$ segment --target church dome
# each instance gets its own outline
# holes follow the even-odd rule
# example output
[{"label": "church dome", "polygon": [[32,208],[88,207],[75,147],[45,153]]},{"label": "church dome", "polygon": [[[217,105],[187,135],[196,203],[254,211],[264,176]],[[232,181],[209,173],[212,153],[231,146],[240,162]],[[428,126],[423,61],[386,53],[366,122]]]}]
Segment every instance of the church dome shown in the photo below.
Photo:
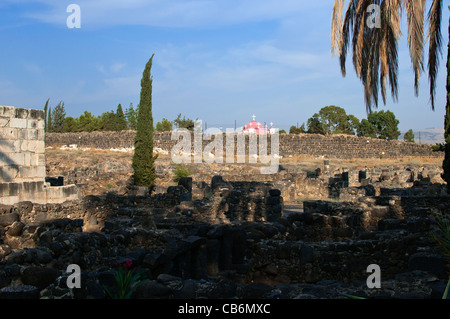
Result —
[{"label": "church dome", "polygon": [[247,133],[266,134],[267,134],[267,130],[261,123],[256,121],[255,118],[257,116],[253,115],[253,121],[249,122],[243,126],[242,132]]}]

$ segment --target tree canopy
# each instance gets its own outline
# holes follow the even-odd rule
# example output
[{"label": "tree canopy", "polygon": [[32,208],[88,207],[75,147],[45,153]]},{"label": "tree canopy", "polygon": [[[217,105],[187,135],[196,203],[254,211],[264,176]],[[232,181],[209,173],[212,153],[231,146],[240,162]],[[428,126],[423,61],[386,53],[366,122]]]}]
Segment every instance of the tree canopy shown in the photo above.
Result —
[{"label": "tree canopy", "polygon": [[331,105],[322,108],[310,118],[308,119],[307,123],[308,129],[308,133],[323,134],[323,135],[340,134],[350,134],[354,135],[356,131],[359,124],[359,120],[355,116],[347,114],[345,110],[341,107]]}]

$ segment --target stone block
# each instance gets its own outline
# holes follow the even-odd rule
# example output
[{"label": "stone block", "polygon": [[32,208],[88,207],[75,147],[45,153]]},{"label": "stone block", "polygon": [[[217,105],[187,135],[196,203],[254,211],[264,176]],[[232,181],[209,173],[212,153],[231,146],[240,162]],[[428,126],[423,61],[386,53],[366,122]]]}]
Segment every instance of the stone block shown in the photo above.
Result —
[{"label": "stone block", "polygon": [[6,153],[4,154],[0,154],[0,165],[16,165],[21,166],[19,165],[24,165],[24,159],[25,161],[24,154],[22,153]]},{"label": "stone block", "polygon": [[14,128],[6,127],[0,127],[0,140],[16,140],[18,136],[18,130]]},{"label": "stone block", "polygon": [[45,130],[45,121],[43,120],[39,120],[38,122],[37,120],[37,125],[36,129],[41,130]]},{"label": "stone block", "polygon": [[28,133],[27,129],[20,129],[16,128],[17,132],[17,139],[22,140],[26,140],[28,137]]},{"label": "stone block", "polygon": [[18,166],[16,165],[8,165],[0,168],[0,176],[2,180],[2,181],[9,182],[13,181],[17,178],[19,170]]},{"label": "stone block", "polygon": [[52,268],[44,267],[31,266],[24,269],[21,273],[21,279],[24,284],[39,287],[37,288],[42,289],[53,283],[54,283],[59,274],[58,270]]},{"label": "stone block", "polygon": [[29,109],[19,108],[15,108],[14,111],[14,118],[21,119],[27,119],[27,118],[29,114]]},{"label": "stone block", "polygon": [[20,178],[25,179],[31,179],[39,177],[38,173],[37,166],[22,166],[20,167],[19,168],[19,174]]},{"label": "stone block", "polygon": [[182,185],[190,194],[192,191],[192,177],[181,177],[178,183],[178,185]]},{"label": "stone block", "polygon": [[[45,154],[39,154],[27,152],[28,153],[24,153],[29,155],[29,162],[27,162],[27,158],[26,157],[25,160],[25,165],[28,166],[44,166],[45,164]],[[27,155],[25,156],[27,157]]]},{"label": "stone block", "polygon": [[26,118],[11,118],[10,123],[10,127],[13,128],[26,129],[27,127],[27,122]]},{"label": "stone block", "polygon": [[9,183],[0,183],[0,198],[2,197],[9,196]]},{"label": "stone block", "polygon": [[45,141],[38,140],[37,142],[36,149],[36,153],[40,154],[44,154],[45,152]]},{"label": "stone block", "polygon": [[28,110],[29,114],[28,118],[38,120],[43,122],[45,119],[45,112],[43,110],[39,110],[32,109]]},{"label": "stone block", "polygon": [[0,106],[0,117],[10,118],[14,116],[14,107],[8,106]]},{"label": "stone block", "polygon": [[42,193],[44,189],[44,180],[40,181],[27,181],[22,183],[22,187],[24,195],[25,194],[29,194]]},{"label": "stone block", "polygon": [[46,166],[44,165],[39,165],[38,167],[37,165],[38,177],[39,177],[43,179],[45,178],[46,174]]},{"label": "stone block", "polygon": [[13,205],[19,202],[20,200],[18,195],[16,196],[10,196],[0,197],[0,204],[9,205]]},{"label": "stone block", "polygon": [[44,166],[46,165],[46,161],[45,154],[37,154],[37,165],[40,166]]},{"label": "stone block", "polygon": [[29,152],[25,152],[24,155],[24,166],[30,166],[31,164],[31,153]]},{"label": "stone block", "polygon": [[1,140],[0,143],[0,152],[3,153],[11,153],[20,152],[21,148],[21,142],[16,140]]},{"label": "stone block", "polygon": [[29,153],[30,157],[30,159],[28,165],[31,166],[36,166],[40,165],[38,163],[39,155],[34,153]]},{"label": "stone block", "polygon": [[6,183],[8,184],[9,196],[19,196],[20,192],[22,189],[22,184],[20,183]]},{"label": "stone block", "polygon": [[37,147],[37,141],[33,140],[24,140],[22,143],[23,146],[22,151],[26,151],[34,153],[36,153]]},{"label": "stone block", "polygon": [[20,144],[21,144],[20,151],[23,152],[27,152],[28,150],[28,140],[19,140]]},{"label": "stone block", "polygon": [[74,200],[78,200],[82,198],[82,196],[78,189],[76,185],[66,185],[68,186],[54,187],[49,187],[45,189],[46,193],[46,202],[49,203],[55,203],[63,201]]},{"label": "stone block", "polygon": [[38,140],[38,131],[39,130],[35,129],[28,128],[27,131],[27,139],[30,140]]},{"label": "stone block", "polygon": [[39,120],[33,119],[27,119],[27,128],[30,129],[38,129],[38,126]]},{"label": "stone block", "polygon": [[43,129],[38,129],[38,135],[37,139],[41,141],[45,141],[45,130]]},{"label": "stone block", "polygon": [[8,118],[1,118],[0,116],[0,127],[7,127],[9,128],[10,119]]},{"label": "stone block", "polygon": [[20,153],[8,153],[0,152],[0,166],[17,165],[23,165],[23,157],[21,161],[19,158],[19,163],[16,162],[17,156],[15,155],[20,155]]}]

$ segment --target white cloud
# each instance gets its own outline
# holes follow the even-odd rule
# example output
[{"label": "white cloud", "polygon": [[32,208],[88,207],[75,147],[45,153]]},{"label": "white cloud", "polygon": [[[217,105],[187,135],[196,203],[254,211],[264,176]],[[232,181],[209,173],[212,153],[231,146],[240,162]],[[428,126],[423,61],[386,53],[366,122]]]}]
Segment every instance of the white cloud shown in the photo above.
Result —
[{"label": "white cloud", "polygon": [[125,63],[114,63],[110,66],[110,70],[114,73],[116,73],[123,69],[126,65]]},{"label": "white cloud", "polygon": [[[151,1],[137,0],[126,1],[120,0],[79,0],[75,2],[81,7],[81,15],[82,27],[91,26],[132,25],[145,25],[171,27],[210,27],[248,22],[282,19],[297,13],[319,8],[329,4],[318,2],[311,2],[291,0],[189,0],[155,0]],[[64,26],[69,13],[65,12],[68,3],[57,0],[40,0],[39,2],[46,4],[46,9],[37,11],[31,10],[25,13],[26,16],[48,23],[54,23]]]},{"label": "white cloud", "polygon": [[27,63],[23,64],[23,68],[28,72],[34,76],[41,76],[42,74],[42,70],[40,66],[34,63],[28,62],[30,63]]},{"label": "white cloud", "polygon": [[124,69],[124,68],[127,64],[125,63],[115,62],[113,63],[112,63],[108,66],[100,65],[96,65],[96,69],[101,73],[105,75],[108,75],[118,73],[122,70]]}]

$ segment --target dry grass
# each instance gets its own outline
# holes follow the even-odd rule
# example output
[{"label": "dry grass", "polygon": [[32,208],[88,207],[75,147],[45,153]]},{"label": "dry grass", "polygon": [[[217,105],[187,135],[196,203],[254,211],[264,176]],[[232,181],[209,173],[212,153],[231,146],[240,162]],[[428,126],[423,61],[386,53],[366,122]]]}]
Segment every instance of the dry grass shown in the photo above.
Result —
[{"label": "dry grass", "polygon": [[132,152],[123,152],[106,150],[94,149],[68,149],[64,150],[56,148],[45,148],[45,154],[52,156],[65,155],[69,154],[75,157],[93,157],[102,156],[123,158],[132,157]]},{"label": "dry grass", "polygon": [[[344,167],[352,169],[357,169],[379,167],[386,167],[395,165],[404,166],[422,166],[426,167],[433,166],[442,166],[442,158],[420,157],[406,157],[397,159],[387,158],[363,158],[341,159],[329,159],[330,169],[335,169]],[[132,151],[127,152],[93,149],[70,149],[62,150],[58,148],[46,148],[46,157],[70,156],[74,159],[81,158],[98,159],[100,158],[104,160],[110,158],[112,160],[131,161],[133,153]],[[325,158],[321,157],[316,157],[305,155],[296,155],[298,156],[287,157],[279,159],[280,164],[295,165],[301,171],[315,170],[317,168],[323,168]],[[250,164],[249,156],[246,156],[245,163],[238,163],[235,156],[235,163],[225,163],[226,158],[224,155],[224,164],[218,163],[208,164],[204,161],[200,164],[191,163],[192,167],[206,165],[214,169],[219,169],[223,171],[233,170],[232,168],[238,166],[245,165],[256,168],[266,164],[262,164],[259,160],[254,164]],[[156,162],[165,163],[170,163],[172,160],[170,155],[159,154]]]},{"label": "dry grass", "polygon": [[[329,159],[329,164],[331,169],[341,167],[353,168],[354,169],[363,168],[384,167],[397,165],[402,166],[441,166],[443,160],[442,158],[420,157],[406,157],[402,158],[382,158],[384,159],[377,158],[363,158],[341,159]],[[280,164],[287,164],[299,166],[299,169],[307,169],[323,167],[325,158],[320,158],[303,155],[280,159]]]}]

